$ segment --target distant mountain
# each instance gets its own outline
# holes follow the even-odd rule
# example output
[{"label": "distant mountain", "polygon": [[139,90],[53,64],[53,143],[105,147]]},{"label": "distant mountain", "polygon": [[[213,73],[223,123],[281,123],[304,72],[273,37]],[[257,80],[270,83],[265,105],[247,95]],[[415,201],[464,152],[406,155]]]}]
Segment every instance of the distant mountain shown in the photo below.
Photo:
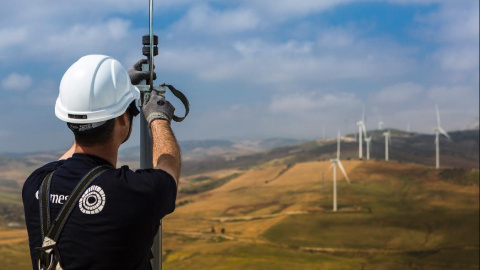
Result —
[{"label": "distant mountain", "polygon": [[263,149],[270,149],[297,144],[305,141],[303,140],[292,139],[278,138],[270,138],[272,139],[267,139],[259,141],[259,146]]},{"label": "distant mountain", "polygon": [[[297,144],[285,146],[250,154],[225,157],[226,156],[210,156],[195,160],[185,160],[182,166],[183,174],[191,174],[223,168],[246,168],[269,162],[281,163],[286,165],[301,162],[320,160],[327,160],[334,157],[337,149],[336,140],[330,139],[297,143]],[[411,133],[398,130],[391,130],[391,144],[389,150],[389,157],[392,161],[416,163],[433,166],[435,162],[435,156],[434,135]],[[440,141],[441,155],[441,166],[446,167],[479,168],[479,130],[473,130],[449,132],[452,140],[441,137]],[[384,160],[385,146],[385,140],[382,134],[387,130],[368,131],[368,136],[372,136],[370,159]],[[352,136],[342,140],[341,147],[342,159],[358,159],[358,144]],[[364,142],[364,152],[366,147]]]},{"label": "distant mountain", "polygon": [[469,123],[462,128],[462,130],[478,130],[480,128],[479,119],[476,119],[476,120]]},{"label": "distant mountain", "polygon": [[[220,140],[192,140],[180,141],[179,143],[182,153],[182,158],[185,160],[191,160],[202,159],[207,157],[230,156],[234,156],[252,154],[279,147],[297,144],[302,140],[278,138],[270,138],[272,139],[258,140],[246,140],[240,141]],[[119,159],[127,161],[136,161],[140,159],[139,146],[135,146],[133,147],[129,147],[121,150],[119,154]]]},{"label": "distant mountain", "polygon": [[[188,175],[213,170],[233,168],[247,168],[267,162],[281,163],[286,165],[304,161],[327,160],[335,156],[336,150],[336,140],[332,139],[327,140],[307,141],[288,139],[275,138],[264,140],[237,141],[223,140],[198,140],[180,141],[180,146],[182,150],[182,175]],[[434,135],[414,133],[391,129],[391,145],[389,150],[390,160],[402,162],[410,162],[433,166],[435,162],[435,156]],[[440,140],[441,150],[441,165],[446,167],[479,168],[479,129],[449,132],[452,141],[442,136]],[[8,170],[14,165],[19,168],[32,168],[38,165],[58,159],[60,152],[50,153],[4,154],[0,157],[0,168]],[[386,130],[368,131],[368,136],[372,136],[371,151],[371,159],[384,159],[385,145],[383,134]],[[139,168],[140,150],[138,146],[122,149],[119,154],[119,164],[128,164],[132,169]],[[341,146],[342,159],[358,159],[358,143],[352,135],[343,139]]]},{"label": "distant mountain", "polygon": [[[335,139],[324,140],[306,141],[283,139],[271,139],[255,141],[244,141],[236,142],[225,140],[191,141],[180,142],[183,151],[182,176],[187,177],[215,171],[224,171],[220,178],[222,183],[229,181],[239,173],[264,166],[283,166],[286,170],[299,163],[313,161],[327,161],[335,156],[337,147]],[[59,152],[46,153],[40,153],[16,154],[0,155],[0,199],[0,220],[0,224],[9,221],[21,222],[21,218],[17,215],[15,219],[7,218],[5,214],[11,212],[6,205],[14,205],[14,212],[21,213],[21,187],[26,178],[33,170],[46,163],[56,160],[63,153]],[[433,167],[435,163],[434,134],[421,134],[392,130],[392,142],[389,150],[391,163],[417,163]],[[441,136],[441,163],[442,169],[456,168],[479,168],[479,130],[449,132],[451,140]],[[383,131],[368,131],[368,136],[372,136],[371,153],[371,159],[383,160],[385,147]],[[119,158],[119,164],[127,164],[133,169],[139,168],[139,146],[122,149]],[[341,159],[346,160],[358,160],[358,144],[353,137],[346,137],[341,144]],[[199,183],[195,188],[199,190],[207,190],[215,187],[218,183],[212,180],[210,176],[193,178]]]},{"label": "distant mountain", "polygon": [[217,147],[228,148],[232,148],[234,144],[232,141],[226,140],[187,140],[185,141],[180,141],[179,143],[181,147],[182,151],[191,151],[200,148],[208,149],[209,148]]}]

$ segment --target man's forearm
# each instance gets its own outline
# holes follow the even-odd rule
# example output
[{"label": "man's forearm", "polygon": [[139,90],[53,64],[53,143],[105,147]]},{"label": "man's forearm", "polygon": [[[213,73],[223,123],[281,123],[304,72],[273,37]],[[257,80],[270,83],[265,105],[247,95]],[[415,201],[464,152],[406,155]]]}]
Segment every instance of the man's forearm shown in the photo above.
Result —
[{"label": "man's forearm", "polygon": [[181,160],[181,156],[179,146],[168,121],[162,120],[155,120],[151,122],[150,128],[152,132],[153,150],[153,167],[157,169],[161,169],[169,173],[178,183],[180,176]]}]

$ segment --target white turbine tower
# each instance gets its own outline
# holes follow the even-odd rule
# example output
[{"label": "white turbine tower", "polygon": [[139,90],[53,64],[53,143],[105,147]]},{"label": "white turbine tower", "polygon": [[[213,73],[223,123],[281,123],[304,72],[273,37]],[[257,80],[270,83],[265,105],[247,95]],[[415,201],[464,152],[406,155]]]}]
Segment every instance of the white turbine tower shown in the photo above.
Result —
[{"label": "white turbine tower", "polygon": [[364,140],[366,143],[366,159],[369,160],[370,158],[370,145],[372,137],[372,135],[369,137],[368,138],[366,128],[365,121],[362,121],[361,126],[361,128],[363,132]]},{"label": "white turbine tower", "polygon": [[362,127],[363,121],[358,121],[357,123],[358,129],[358,133],[359,151],[359,159],[362,159],[363,157],[363,142],[362,131],[363,133]]},{"label": "white turbine tower", "polygon": [[[359,153],[359,159],[363,159],[363,139],[362,132],[365,133],[365,123],[364,125],[365,119],[365,110],[363,107],[362,115],[362,119],[356,123],[358,127],[358,131]],[[365,136],[366,138],[366,133]]]},{"label": "white turbine tower", "polygon": [[449,139],[451,139],[447,132],[441,127],[440,120],[440,116],[438,108],[438,106],[436,106],[437,128],[436,126],[435,130],[435,134],[436,154],[436,168],[438,169],[440,166],[440,150],[439,145],[440,133],[447,137]]},{"label": "white turbine tower", "polygon": [[372,135],[369,137],[367,137],[365,138],[367,151],[366,152],[366,159],[369,160],[370,160],[370,147],[371,143]]},{"label": "white turbine tower", "polygon": [[350,183],[350,181],[342,164],[340,160],[340,132],[338,132],[337,141],[337,158],[333,159],[330,160],[331,164],[330,168],[333,168],[333,211],[336,212],[337,210],[337,165],[338,165],[348,183]]},{"label": "white turbine tower", "polygon": [[389,161],[389,145],[391,142],[390,138],[391,134],[389,129],[388,131],[383,133],[383,136],[385,136],[385,160],[388,161]]}]

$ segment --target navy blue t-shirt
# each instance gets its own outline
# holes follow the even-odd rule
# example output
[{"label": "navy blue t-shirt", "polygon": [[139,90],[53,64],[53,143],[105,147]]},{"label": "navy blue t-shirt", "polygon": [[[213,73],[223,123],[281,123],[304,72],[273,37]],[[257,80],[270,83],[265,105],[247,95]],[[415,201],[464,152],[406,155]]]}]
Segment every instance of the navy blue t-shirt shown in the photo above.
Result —
[{"label": "navy blue t-shirt", "polygon": [[[166,215],[174,211],[177,191],[176,182],[171,175],[162,170],[150,169],[131,171],[127,165],[123,167],[106,171],[94,180],[87,188],[73,210],[58,240],[57,246],[61,256],[63,266],[67,269],[151,269],[150,260],[150,251],[154,237],[158,231],[160,220]],[[92,155],[82,154],[74,154],[71,158],[50,163],[34,171],[27,179],[23,187],[22,193],[32,261],[33,269],[37,269],[37,261],[35,256],[34,249],[42,245],[40,226],[38,191],[42,181],[48,172],[55,170],[50,189],[50,199],[51,219],[54,219],[78,182],[93,168],[100,165],[110,165],[106,160]]]}]

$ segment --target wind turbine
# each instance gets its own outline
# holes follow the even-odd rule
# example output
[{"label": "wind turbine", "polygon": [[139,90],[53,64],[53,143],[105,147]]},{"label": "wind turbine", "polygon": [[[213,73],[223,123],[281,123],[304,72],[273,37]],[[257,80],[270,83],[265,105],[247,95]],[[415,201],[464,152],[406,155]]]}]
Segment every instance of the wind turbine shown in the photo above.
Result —
[{"label": "wind turbine", "polygon": [[369,138],[367,135],[365,121],[363,120],[361,124],[361,128],[363,132],[364,140],[366,143],[367,149],[366,153],[367,159],[368,161],[370,158],[370,145],[372,137],[372,134]]},{"label": "wind turbine", "polygon": [[383,124],[384,124],[382,120],[382,118],[380,115],[380,119],[378,123],[378,129],[381,130],[382,130]]},{"label": "wind turbine", "polygon": [[367,148],[366,155],[366,159],[369,160],[370,160],[370,147],[371,143],[372,135],[370,137],[366,137],[365,139]]},{"label": "wind turbine", "polygon": [[391,134],[389,129],[388,131],[383,133],[383,136],[385,136],[385,160],[388,161],[389,161],[389,143],[391,143],[391,142],[390,138]]},{"label": "wind turbine", "polygon": [[363,106],[362,117],[362,119],[356,123],[358,127],[358,132],[359,138],[358,136],[359,148],[359,159],[363,159],[363,141],[362,132],[366,133],[365,130],[365,123],[364,125],[365,119],[365,110]]},{"label": "wind turbine", "polygon": [[333,168],[333,211],[336,212],[337,210],[337,164],[340,169],[348,183],[350,184],[350,181],[342,164],[340,160],[340,132],[338,132],[337,141],[337,156],[335,159],[331,159],[330,162],[331,162],[331,166],[329,167]]},{"label": "wind turbine", "polygon": [[436,106],[437,128],[436,126],[435,130],[435,135],[436,155],[436,168],[439,169],[440,165],[440,150],[439,145],[440,133],[447,137],[447,138],[451,140],[451,139],[447,132],[441,127],[440,120],[440,116],[438,108],[438,106]]}]

